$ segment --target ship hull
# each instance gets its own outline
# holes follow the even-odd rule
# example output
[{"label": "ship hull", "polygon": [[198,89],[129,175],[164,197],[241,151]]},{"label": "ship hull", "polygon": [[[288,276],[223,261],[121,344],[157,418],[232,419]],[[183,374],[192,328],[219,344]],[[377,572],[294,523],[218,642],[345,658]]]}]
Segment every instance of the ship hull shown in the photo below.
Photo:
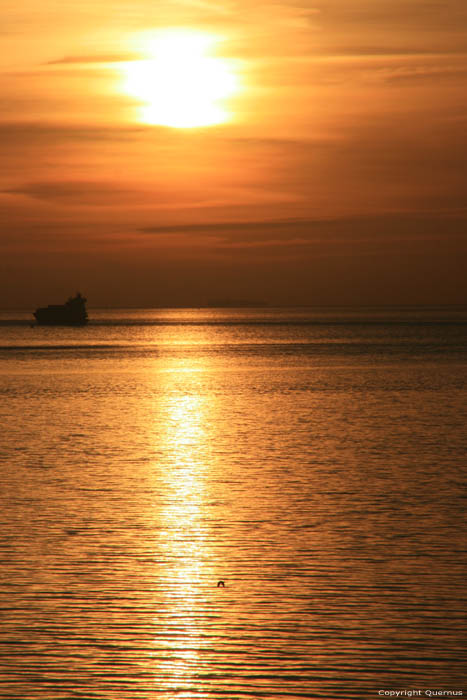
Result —
[{"label": "ship hull", "polygon": [[87,325],[88,319],[77,318],[70,318],[65,315],[45,313],[39,310],[33,314],[38,325],[53,326],[58,326],[62,325],[71,326],[82,326]]}]

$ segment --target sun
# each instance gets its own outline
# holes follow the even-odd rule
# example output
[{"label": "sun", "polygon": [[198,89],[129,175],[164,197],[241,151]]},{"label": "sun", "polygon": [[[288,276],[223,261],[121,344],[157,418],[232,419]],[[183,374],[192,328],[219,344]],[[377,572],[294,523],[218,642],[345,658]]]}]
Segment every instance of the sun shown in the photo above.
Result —
[{"label": "sun", "polygon": [[144,123],[180,128],[191,128],[214,125],[228,121],[232,117],[225,105],[226,99],[238,90],[239,82],[232,62],[215,55],[214,51],[219,39],[215,36],[200,32],[185,30],[166,30],[146,41],[145,52],[149,58],[126,63],[124,67],[124,80],[123,88],[126,93],[142,102],[139,118]]}]

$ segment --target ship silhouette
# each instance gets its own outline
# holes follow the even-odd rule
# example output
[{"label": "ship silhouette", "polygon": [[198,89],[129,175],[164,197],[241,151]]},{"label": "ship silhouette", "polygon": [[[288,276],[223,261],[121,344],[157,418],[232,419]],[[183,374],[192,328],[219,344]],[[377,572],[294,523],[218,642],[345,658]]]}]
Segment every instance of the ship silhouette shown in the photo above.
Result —
[{"label": "ship silhouette", "polygon": [[85,304],[87,300],[78,292],[75,296],[68,299],[65,304],[59,305],[51,305],[39,308],[33,313],[38,325],[43,325],[56,326],[60,325],[81,326],[85,325],[88,321],[88,317]]}]

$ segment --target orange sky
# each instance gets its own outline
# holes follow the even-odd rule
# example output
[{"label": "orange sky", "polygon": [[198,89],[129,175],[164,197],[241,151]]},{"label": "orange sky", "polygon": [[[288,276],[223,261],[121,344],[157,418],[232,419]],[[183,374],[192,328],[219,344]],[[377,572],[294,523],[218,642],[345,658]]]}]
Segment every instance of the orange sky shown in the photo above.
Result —
[{"label": "orange sky", "polygon": [[[467,3],[463,0],[332,0],[262,3],[198,0],[179,2],[145,0],[3,0],[0,10],[2,49],[0,60],[2,165],[0,172],[1,293],[4,307],[30,306],[62,300],[79,288],[87,295],[90,305],[197,305],[227,300],[284,304],[401,303],[467,303],[466,227],[467,99]],[[218,38],[211,55],[229,65],[237,78],[237,91],[222,101],[230,120],[212,126],[184,129],[145,123],[142,108],[144,100],[125,88],[126,66],[139,67],[148,57],[148,42],[170,28]],[[183,107],[185,117],[195,107],[186,102]]]}]

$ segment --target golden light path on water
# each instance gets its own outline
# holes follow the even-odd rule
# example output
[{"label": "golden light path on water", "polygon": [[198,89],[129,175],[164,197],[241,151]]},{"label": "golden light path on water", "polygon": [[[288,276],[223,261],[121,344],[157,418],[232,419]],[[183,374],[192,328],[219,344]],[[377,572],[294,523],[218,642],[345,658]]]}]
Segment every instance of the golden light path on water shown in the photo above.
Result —
[{"label": "golden light path on water", "polygon": [[141,102],[138,117],[139,121],[149,124],[169,126],[175,128],[191,128],[215,125],[230,120],[232,116],[225,102],[241,88],[233,61],[217,55],[217,48],[222,40],[214,35],[194,30],[170,29],[134,41],[148,58],[124,63],[122,90]]},{"label": "golden light path on water", "polygon": [[[163,408],[163,422],[158,407],[154,430],[154,439],[167,457],[163,461],[169,466],[156,478],[161,481],[156,488],[165,494],[164,505],[157,516],[161,525],[158,535],[157,553],[170,567],[171,585],[164,586],[162,608],[167,613],[163,617],[163,624],[168,631],[166,644],[157,635],[154,639],[154,655],[157,659],[157,673],[165,679],[164,686],[168,692],[179,690],[181,685],[187,689],[186,681],[191,675],[198,676],[203,671],[202,648],[211,637],[209,625],[215,617],[204,601],[202,591],[208,587],[213,589],[216,581],[215,554],[211,549],[208,529],[206,525],[206,512],[209,508],[209,482],[212,476],[207,473],[213,468],[211,445],[216,436],[211,432],[215,422],[215,402],[211,396],[193,390],[199,376],[202,381],[209,367],[184,359],[167,362],[164,373],[177,389],[170,392]],[[152,620],[156,629],[160,626],[162,619],[160,613]],[[165,648],[161,657],[161,646]]]}]

